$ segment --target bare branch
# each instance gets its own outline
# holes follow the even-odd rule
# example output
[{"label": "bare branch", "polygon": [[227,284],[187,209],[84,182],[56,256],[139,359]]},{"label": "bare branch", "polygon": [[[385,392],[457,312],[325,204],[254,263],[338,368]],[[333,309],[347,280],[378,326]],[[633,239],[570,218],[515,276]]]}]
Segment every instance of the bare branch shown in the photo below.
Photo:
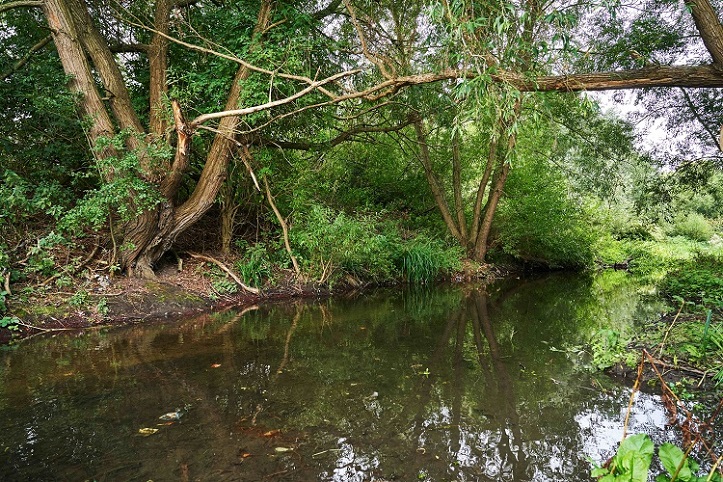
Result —
[{"label": "bare branch", "polygon": [[[167,39],[172,42],[192,50],[216,56],[236,63],[244,67],[253,72],[261,73],[270,76],[275,76],[289,80],[296,80],[310,85],[316,82],[309,77],[290,74],[262,68],[249,63],[233,55],[226,54],[181,40],[158,30],[136,22],[127,21],[129,24],[148,31]],[[320,91],[326,93],[325,89]]]},{"label": "bare branch", "polygon": [[193,120],[189,125],[197,126],[213,119],[234,116],[244,116],[249,114],[266,110],[279,106],[287,104],[306,95],[311,92],[318,89],[318,87],[334,82],[342,78],[361,72],[361,69],[356,69],[339,73],[320,81],[315,81],[310,85],[298,92],[285,98],[242,109],[230,110],[200,115]]}]

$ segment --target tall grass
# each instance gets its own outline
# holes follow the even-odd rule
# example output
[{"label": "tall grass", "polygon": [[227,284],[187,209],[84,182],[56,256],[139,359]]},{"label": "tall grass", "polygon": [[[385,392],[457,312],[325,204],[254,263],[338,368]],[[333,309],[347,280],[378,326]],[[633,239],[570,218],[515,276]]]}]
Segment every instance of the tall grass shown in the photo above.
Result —
[{"label": "tall grass", "polygon": [[402,270],[407,281],[413,283],[426,284],[433,280],[439,275],[445,272],[449,272],[459,267],[461,253],[459,249],[446,247],[443,242],[422,236],[418,236],[405,244],[402,251]]}]

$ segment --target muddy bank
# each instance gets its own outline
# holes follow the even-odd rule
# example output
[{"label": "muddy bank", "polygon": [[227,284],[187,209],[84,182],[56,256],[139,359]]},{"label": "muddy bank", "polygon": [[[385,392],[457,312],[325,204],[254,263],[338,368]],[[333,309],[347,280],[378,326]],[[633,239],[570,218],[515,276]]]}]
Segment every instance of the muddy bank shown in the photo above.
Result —
[{"label": "muddy bank", "polygon": [[[217,289],[218,274],[212,274],[208,263],[194,257],[183,260],[183,267],[170,262],[159,269],[155,280],[144,280],[122,276],[111,277],[103,273],[88,277],[63,290],[58,289],[38,291],[24,297],[14,297],[8,305],[10,316],[17,317],[19,323],[9,328],[0,328],[0,344],[36,335],[114,325],[172,319],[234,307],[250,306],[263,301],[288,300],[299,298],[321,298],[333,295],[353,295],[375,286],[350,276],[332,288],[296,278],[291,271],[277,273],[275,284],[259,288],[257,293],[244,290],[241,286],[235,286],[235,292]],[[509,266],[475,265],[464,263],[462,269],[443,281],[455,283],[478,281],[487,282],[516,274],[515,268]],[[230,276],[227,281],[233,286]]]}]

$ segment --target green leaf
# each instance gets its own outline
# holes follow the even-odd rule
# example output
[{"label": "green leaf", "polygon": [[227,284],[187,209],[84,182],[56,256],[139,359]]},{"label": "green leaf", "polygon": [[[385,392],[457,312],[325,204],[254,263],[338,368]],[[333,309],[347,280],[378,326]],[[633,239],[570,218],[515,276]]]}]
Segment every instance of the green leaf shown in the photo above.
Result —
[{"label": "green leaf", "polygon": [[[691,469],[691,460],[687,458],[683,451],[678,447],[670,443],[663,443],[659,449],[659,457],[666,471],[672,476],[678,471],[678,467],[683,465],[678,473],[676,480],[682,482],[689,482],[698,478],[694,478],[693,472]],[[697,464],[693,463],[696,466],[692,469],[697,471]]]},{"label": "green leaf", "polygon": [[621,475],[626,476],[620,481],[631,482],[647,482],[649,468],[652,460],[654,449],[654,444],[648,435],[644,434],[637,434],[627,438],[622,442],[614,461],[616,467]]}]

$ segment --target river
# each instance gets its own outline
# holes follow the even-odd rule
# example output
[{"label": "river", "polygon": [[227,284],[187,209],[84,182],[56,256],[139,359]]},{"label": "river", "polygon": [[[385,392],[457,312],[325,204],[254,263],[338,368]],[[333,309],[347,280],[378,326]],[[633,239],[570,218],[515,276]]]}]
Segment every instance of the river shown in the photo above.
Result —
[{"label": "river", "polygon": [[[637,285],[620,272],[594,276],[563,276],[503,281],[485,287],[465,285],[408,290],[377,290],[357,297],[263,305],[240,311],[232,310],[175,322],[139,324],[27,340],[0,352],[0,478],[4,481],[193,481],[588,481],[591,461],[602,462],[613,454],[621,436],[631,388],[589,368],[592,356],[579,348],[600,329],[637,330],[661,308],[640,295]],[[629,431],[645,431],[660,440],[675,440],[676,434],[665,428],[666,415],[656,394],[637,394]]]}]

